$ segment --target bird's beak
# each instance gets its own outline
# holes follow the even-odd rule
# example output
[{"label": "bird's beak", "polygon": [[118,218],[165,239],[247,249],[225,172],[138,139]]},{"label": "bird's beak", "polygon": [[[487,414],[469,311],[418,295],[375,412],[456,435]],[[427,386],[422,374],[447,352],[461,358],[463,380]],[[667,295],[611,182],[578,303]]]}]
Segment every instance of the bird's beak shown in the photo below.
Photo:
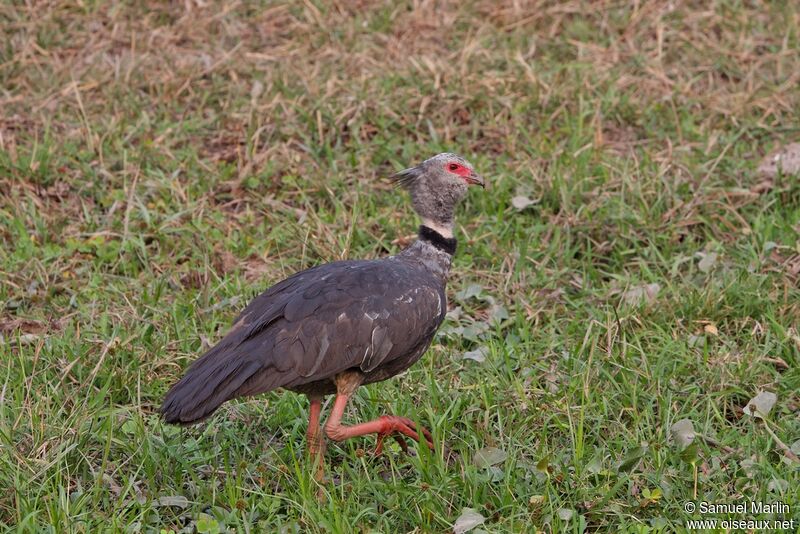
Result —
[{"label": "bird's beak", "polygon": [[466,182],[471,185],[478,185],[485,189],[485,183],[484,178],[479,175],[473,171],[466,178]]}]

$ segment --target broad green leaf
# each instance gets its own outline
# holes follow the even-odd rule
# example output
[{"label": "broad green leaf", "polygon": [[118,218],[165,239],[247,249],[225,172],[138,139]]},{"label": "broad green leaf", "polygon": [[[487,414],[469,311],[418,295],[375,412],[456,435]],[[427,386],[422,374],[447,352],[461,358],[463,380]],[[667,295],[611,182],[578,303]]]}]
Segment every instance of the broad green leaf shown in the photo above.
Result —
[{"label": "broad green leaf", "polygon": [[698,462],[699,458],[698,453],[698,444],[694,442],[689,445],[680,453],[680,458],[685,462],[694,465]]},{"label": "broad green leaf", "polygon": [[634,470],[641,460],[646,454],[648,449],[644,445],[630,450],[620,462],[617,468],[618,472],[629,472]]}]

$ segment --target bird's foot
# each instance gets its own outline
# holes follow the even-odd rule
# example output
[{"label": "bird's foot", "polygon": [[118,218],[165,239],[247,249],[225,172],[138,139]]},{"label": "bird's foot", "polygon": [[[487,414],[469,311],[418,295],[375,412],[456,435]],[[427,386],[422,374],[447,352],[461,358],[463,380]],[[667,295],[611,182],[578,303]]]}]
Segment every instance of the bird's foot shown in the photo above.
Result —
[{"label": "bird's foot", "polygon": [[418,425],[409,418],[391,415],[385,415],[378,418],[380,429],[377,433],[377,441],[374,456],[380,455],[383,450],[383,444],[386,437],[392,435],[398,442],[403,451],[408,453],[408,446],[403,436],[406,436],[418,442],[420,441],[420,432],[424,438],[423,442],[432,450],[435,449],[432,434],[426,429]]}]

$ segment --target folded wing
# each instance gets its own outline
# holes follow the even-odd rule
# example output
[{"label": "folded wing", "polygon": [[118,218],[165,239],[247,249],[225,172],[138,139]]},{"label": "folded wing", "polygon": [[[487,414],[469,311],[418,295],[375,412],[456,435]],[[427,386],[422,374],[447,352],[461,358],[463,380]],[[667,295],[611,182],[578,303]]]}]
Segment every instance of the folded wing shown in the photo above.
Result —
[{"label": "folded wing", "polygon": [[270,288],[251,302],[239,316],[228,334],[190,367],[186,374],[168,393],[161,410],[167,422],[190,423],[206,418],[225,401],[236,397],[261,393],[281,387],[295,387],[331,378],[344,370],[357,368],[368,374],[384,366],[402,367],[400,359],[412,356],[415,349],[431,338],[443,319],[446,306],[442,284],[428,273],[406,262],[390,260],[346,261],[322,265],[296,274]]}]

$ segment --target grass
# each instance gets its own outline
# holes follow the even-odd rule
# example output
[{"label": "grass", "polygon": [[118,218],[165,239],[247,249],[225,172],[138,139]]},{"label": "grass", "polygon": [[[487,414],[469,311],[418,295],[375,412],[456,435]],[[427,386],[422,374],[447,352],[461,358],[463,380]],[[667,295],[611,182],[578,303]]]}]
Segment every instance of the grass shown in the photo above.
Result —
[{"label": "grass", "polygon": [[[673,532],[685,528],[684,503],[788,502],[788,518],[800,519],[800,471],[790,449],[798,453],[800,392],[800,186],[795,176],[763,177],[755,169],[766,153],[798,138],[799,11],[793,2],[605,2],[331,3],[101,2],[85,1],[0,5],[0,423],[0,528],[22,532],[215,532],[448,532],[466,506],[483,515],[487,532]],[[328,447],[330,476],[321,503],[303,453],[306,399],[281,391],[225,405],[208,424],[186,429],[164,426],[155,414],[165,392],[203,348],[218,339],[250,297],[296,270],[344,257],[378,257],[398,251],[417,227],[406,198],[380,178],[444,149],[465,154],[492,183],[489,193],[473,192],[459,213],[459,250],[449,288],[451,315],[429,353],[403,377],[361,389],[348,416],[354,422],[392,411],[423,422],[457,454],[450,464],[437,453],[405,456],[394,446],[378,460],[363,454],[368,438]],[[764,422],[742,411],[758,391],[774,392],[778,400]],[[669,440],[671,426],[686,418],[702,436],[686,449]],[[462,356],[480,348],[487,357],[481,363]],[[737,519],[770,518],[770,514],[732,515]]]}]

